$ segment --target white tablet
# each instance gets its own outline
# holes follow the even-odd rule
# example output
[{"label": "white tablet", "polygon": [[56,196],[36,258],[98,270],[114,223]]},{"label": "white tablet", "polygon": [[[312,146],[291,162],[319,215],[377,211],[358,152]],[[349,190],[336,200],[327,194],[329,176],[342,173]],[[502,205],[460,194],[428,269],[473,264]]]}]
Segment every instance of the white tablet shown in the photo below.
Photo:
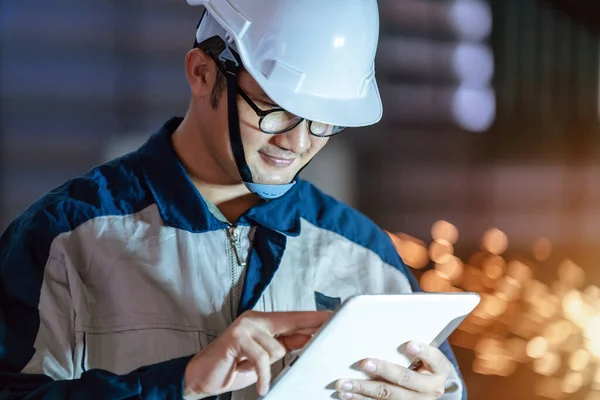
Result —
[{"label": "white tablet", "polygon": [[403,345],[412,340],[430,343],[436,347],[443,343],[480,301],[480,296],[475,293],[412,293],[397,295],[362,295],[350,298],[341,306],[304,348],[273,381],[269,393],[260,399],[271,400],[292,400],[297,399],[330,400],[335,392],[334,385],[337,380],[344,378],[368,379],[365,373],[355,368],[356,364],[366,358],[377,358],[410,368],[413,359],[405,351]]}]

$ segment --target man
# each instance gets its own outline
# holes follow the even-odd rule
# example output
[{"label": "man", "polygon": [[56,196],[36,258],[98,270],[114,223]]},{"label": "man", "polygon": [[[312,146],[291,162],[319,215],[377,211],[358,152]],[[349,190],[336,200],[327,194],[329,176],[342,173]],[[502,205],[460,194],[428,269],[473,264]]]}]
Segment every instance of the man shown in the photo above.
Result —
[{"label": "man", "polygon": [[[212,397],[250,399],[267,392],[272,375],[281,370],[288,352],[301,348],[341,302],[354,294],[411,292],[420,289],[384,232],[362,215],[322,193],[296,176],[342,127],[371,125],[381,119],[382,109],[373,68],[378,36],[377,0],[187,0],[207,8],[198,27],[195,46],[186,56],[185,70],[193,98],[185,119],[172,118],[136,152],[94,169],[45,195],[14,221],[2,236],[0,254],[0,399],[100,398],[105,399],[196,399]],[[447,342],[440,350],[415,342],[408,347],[424,363],[421,370],[413,371],[378,360],[362,360],[360,365],[373,379],[336,382],[338,396],[347,399],[461,399],[466,394]]]}]

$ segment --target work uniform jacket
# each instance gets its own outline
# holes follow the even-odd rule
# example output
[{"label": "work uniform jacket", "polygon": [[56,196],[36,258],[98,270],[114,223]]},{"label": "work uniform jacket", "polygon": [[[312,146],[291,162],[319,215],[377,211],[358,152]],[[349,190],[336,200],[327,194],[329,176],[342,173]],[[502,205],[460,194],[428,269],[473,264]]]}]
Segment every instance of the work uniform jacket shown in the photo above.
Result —
[{"label": "work uniform jacket", "polygon": [[[189,179],[172,146],[171,136],[182,120],[173,117],[138,150],[96,168],[46,194],[11,223],[0,239],[0,399],[21,399],[181,399],[184,369],[189,359],[219,335],[245,310],[282,311],[334,309],[348,297],[359,294],[403,293],[420,290],[417,283],[400,258],[386,233],[364,216],[301,179],[286,195],[248,210],[234,225],[228,222],[215,207],[203,199]],[[466,395],[455,360],[447,343],[441,348],[455,365],[444,399],[460,399]],[[256,399],[254,387],[231,394],[234,400]],[[275,373],[284,366],[280,362],[274,366]]]}]

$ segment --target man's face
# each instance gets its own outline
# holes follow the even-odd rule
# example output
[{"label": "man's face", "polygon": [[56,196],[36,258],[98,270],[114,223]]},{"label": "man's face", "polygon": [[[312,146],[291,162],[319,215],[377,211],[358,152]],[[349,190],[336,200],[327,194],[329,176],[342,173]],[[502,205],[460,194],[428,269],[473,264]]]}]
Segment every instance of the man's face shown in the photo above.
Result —
[{"label": "man's face", "polygon": [[[245,100],[238,94],[238,105],[241,135],[247,162],[255,183],[264,184],[288,184],[306,164],[324,147],[328,140],[310,134],[306,120],[292,130],[281,134],[272,135],[262,132],[258,126],[259,118]],[[230,146],[229,141],[227,102],[227,90],[225,90],[219,100],[216,110],[218,128],[212,132],[220,137],[212,137],[218,142],[219,146],[211,146],[214,150],[219,152],[219,162],[229,173],[233,177],[240,179]],[[260,109],[267,110],[276,106],[255,81],[247,72],[243,71],[239,76],[239,86],[252,100]]]}]

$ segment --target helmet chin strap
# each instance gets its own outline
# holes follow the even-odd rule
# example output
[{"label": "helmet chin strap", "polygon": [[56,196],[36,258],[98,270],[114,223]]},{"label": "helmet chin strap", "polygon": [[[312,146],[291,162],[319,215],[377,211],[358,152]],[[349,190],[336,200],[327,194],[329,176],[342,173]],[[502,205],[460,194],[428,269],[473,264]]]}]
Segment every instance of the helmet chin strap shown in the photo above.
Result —
[{"label": "helmet chin strap", "polygon": [[237,75],[240,69],[240,64],[232,53],[227,43],[224,51],[220,54],[219,59],[224,62],[226,73],[227,82],[228,110],[228,117],[229,133],[232,152],[240,175],[245,186],[253,193],[264,199],[276,199],[286,194],[295,184],[295,180],[288,184],[262,184],[254,183],[250,169],[247,163],[241,137],[238,108],[237,103]]}]

